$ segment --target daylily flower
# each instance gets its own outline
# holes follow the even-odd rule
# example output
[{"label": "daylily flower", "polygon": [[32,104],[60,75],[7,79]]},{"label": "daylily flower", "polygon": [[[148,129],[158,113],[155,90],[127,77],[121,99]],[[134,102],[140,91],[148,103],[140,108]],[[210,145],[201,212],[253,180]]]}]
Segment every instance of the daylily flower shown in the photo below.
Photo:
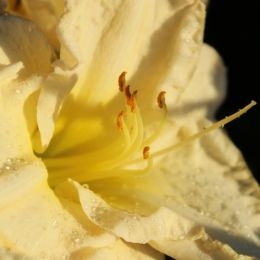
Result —
[{"label": "daylily flower", "polygon": [[252,177],[241,155],[221,129],[215,129],[248,109],[253,103],[234,116],[218,123],[212,123],[215,111],[225,94],[225,69],[217,53],[210,47],[202,43],[205,8],[205,1],[199,0],[98,0],[94,1],[88,0],[24,0],[7,2],[7,12],[0,15],[0,145],[0,257],[15,259],[22,257],[36,259],[163,259],[165,254],[177,259],[251,259],[243,255],[260,257],[260,216],[259,187]]}]

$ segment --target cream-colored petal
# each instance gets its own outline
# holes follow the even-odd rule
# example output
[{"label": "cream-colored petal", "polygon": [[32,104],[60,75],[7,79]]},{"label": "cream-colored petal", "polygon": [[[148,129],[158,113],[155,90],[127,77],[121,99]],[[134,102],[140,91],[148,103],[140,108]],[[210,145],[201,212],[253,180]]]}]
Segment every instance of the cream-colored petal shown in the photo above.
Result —
[{"label": "cream-colored petal", "polygon": [[[216,110],[219,105],[223,100],[226,90],[226,70],[220,57],[216,51],[211,47],[205,44],[204,44],[201,49],[198,63],[195,71],[185,90],[181,94],[173,106],[168,106],[167,122],[161,132],[159,137],[152,145],[152,150],[155,151],[163,148],[170,144],[177,144],[182,139],[186,138],[196,131],[202,130],[202,127],[198,130],[194,124],[194,122],[200,122],[204,117],[214,118]],[[166,92],[166,105],[169,99]],[[238,109],[237,105],[235,105],[234,110]],[[154,120],[150,120],[150,124]]]},{"label": "cream-colored petal", "polygon": [[[18,153],[23,154],[23,149],[31,150],[31,144],[27,133],[29,130],[29,135],[37,134],[36,115],[36,103],[39,95],[35,92],[40,88],[43,81],[43,77],[52,71],[53,50],[42,33],[37,28],[34,24],[22,18],[9,15],[0,15],[0,64],[2,64],[0,73],[1,81],[1,112],[2,118],[1,137],[1,141],[5,142],[10,147],[3,150],[5,155],[1,160],[5,159],[10,155],[8,151],[13,152],[10,150],[16,151],[15,147],[22,147]],[[46,118],[48,112],[45,108],[44,114]],[[9,109],[8,114],[6,114],[6,109]],[[7,138],[8,134],[11,136]]]},{"label": "cream-colored petal", "polygon": [[[217,107],[219,106],[226,94],[226,71],[222,60],[217,52],[211,47],[203,43],[199,56],[199,59],[194,73],[190,78],[185,89],[179,96],[172,106],[172,99],[168,96],[168,91],[165,98],[168,109],[167,122],[162,130],[158,139],[152,144],[152,148],[154,151],[166,146],[168,144],[178,143],[181,136],[184,138],[192,134],[193,122],[197,122],[206,117],[214,118]],[[149,109],[148,111],[149,115],[145,114],[145,119],[147,125],[151,125],[163,115],[159,115],[155,121],[153,115],[152,117]],[[235,104],[234,109],[238,109],[237,105]],[[141,102],[141,108],[143,105]]]},{"label": "cream-colored petal", "polygon": [[[207,226],[206,230],[215,238],[228,243],[239,252],[259,256],[260,240],[259,234],[260,222],[260,217],[259,213],[260,205],[259,199],[260,195],[259,187],[251,175],[240,154],[224,134],[219,130],[202,138],[198,145],[194,144],[188,145],[167,155],[154,170],[158,178],[165,179],[171,186],[166,193],[172,189],[172,194],[168,199],[170,203],[165,205],[173,208],[177,205],[184,205],[192,211],[191,215],[196,216],[195,221],[201,218],[201,226]],[[162,138],[159,146],[165,147],[167,143],[177,143],[213,123],[203,119],[207,112],[211,117],[217,105],[222,99],[225,91],[224,68],[218,56],[210,47],[204,46],[202,50],[199,65],[190,84],[181,96],[179,102],[172,110],[168,132],[172,133],[166,140]],[[142,179],[137,187],[141,190]],[[125,192],[120,188],[119,194]],[[195,215],[199,212],[199,216]]]},{"label": "cream-colored petal", "polygon": [[205,6],[203,1],[164,1],[156,3],[155,20],[157,22],[156,29],[151,35],[146,55],[142,58],[136,71],[130,81],[133,87],[140,89],[139,94],[140,105],[144,112],[147,112],[147,117],[151,112],[150,106],[156,104],[156,97],[161,90],[166,91],[166,99],[169,107],[175,105],[175,101],[187,86],[191,80],[194,72],[197,67],[198,60],[202,43],[205,13]]},{"label": "cream-colored petal", "polygon": [[52,49],[42,33],[40,32],[34,24],[29,21],[22,18],[5,14],[0,14],[0,64],[6,65],[15,63],[21,61],[25,68],[21,73],[21,77],[27,77],[32,74],[41,75],[45,75],[49,73],[52,69],[51,64],[53,57],[53,53]]},{"label": "cream-colored petal", "polygon": [[[163,0],[159,4],[155,1],[109,1],[105,3],[101,1],[68,1],[66,3],[66,12],[60,21],[58,33],[61,41],[60,64],[63,69],[67,68],[67,76],[75,74],[77,82],[72,91],[72,95],[62,104],[64,93],[74,85],[67,87],[60,86],[51,91],[47,83],[41,95],[42,100],[51,100],[55,102],[42,102],[46,105],[38,105],[38,124],[40,129],[42,146],[38,144],[38,151],[42,150],[48,143],[54,130],[54,121],[56,120],[58,108],[63,107],[63,117],[70,121],[74,119],[75,114],[80,114],[84,110],[90,111],[93,104],[107,102],[118,92],[117,79],[122,70],[128,70],[132,86],[140,90],[140,105],[142,110],[149,111],[146,115],[150,117],[151,109],[147,104],[155,103],[155,98],[162,87],[168,90],[169,100],[175,99],[189,81],[194,70],[200,49],[204,17],[204,4],[200,1],[180,1],[173,3]],[[80,103],[81,112],[75,107],[73,97]],[[115,101],[113,106],[120,110],[119,102]],[[49,111],[49,117],[43,116],[46,110]],[[49,99],[50,92],[53,98]]]},{"label": "cream-colored petal", "polygon": [[[10,83],[11,81],[16,79],[18,76],[19,71],[23,68],[23,66],[22,62],[18,62],[13,64],[7,65],[2,65],[0,69],[1,86],[4,86],[6,83]],[[0,87],[2,88],[4,87]]]},{"label": "cream-colored petal", "polygon": [[[83,213],[80,207],[64,200],[60,202],[47,185],[47,175],[44,165],[39,161],[28,162],[23,160],[16,169],[6,174],[1,174],[0,179],[0,241],[1,247],[12,252],[30,257],[34,259],[61,259],[69,256],[74,252],[83,248],[88,248],[93,251],[99,248],[113,244],[115,240],[114,236],[107,233],[91,223],[86,217],[82,218]],[[72,211],[74,216],[70,216]]]},{"label": "cream-colored petal", "polygon": [[7,11],[16,13],[25,17],[31,20],[41,28],[41,29],[46,35],[49,40],[55,47],[59,47],[59,43],[56,32],[58,21],[63,12],[64,6],[63,0],[24,0],[19,2],[15,1],[9,0],[8,3]]},{"label": "cream-colored petal", "polygon": [[122,239],[117,239],[117,241],[109,246],[100,248],[98,250],[84,249],[79,250],[72,254],[71,259],[80,260],[80,259],[97,260],[104,260],[102,259],[111,260],[130,260],[134,259],[143,260],[164,260],[164,255],[155,250],[148,245],[144,245],[127,243],[121,240]]},{"label": "cream-colored petal", "polygon": [[97,225],[111,232],[129,242],[144,244],[148,243],[160,251],[178,259],[251,259],[239,255],[232,250],[229,246],[217,241],[212,240],[200,225],[168,209],[163,207],[147,216],[142,216],[117,209],[112,208],[101,198],[87,188],[84,188],[75,182],[71,181],[58,187],[57,192],[60,196],[66,196],[66,191],[70,190],[70,197],[75,201],[79,201],[87,217]]},{"label": "cream-colored petal", "polygon": [[[178,100],[175,105],[171,108],[170,112],[176,120],[186,120],[186,115],[191,113],[193,117],[201,117],[208,116],[213,117],[216,111],[216,109],[222,101],[225,95],[226,89],[226,73],[225,68],[221,59],[216,51],[211,47],[205,44],[204,44],[201,50],[199,61],[195,72],[192,78],[187,87]],[[234,109],[238,109],[235,106]]]},{"label": "cream-colored petal", "polygon": [[27,257],[23,254],[24,255],[18,254],[16,253],[11,251],[8,249],[4,249],[0,247],[0,256],[1,260],[18,260],[22,259],[27,260],[32,260],[32,258]]},{"label": "cream-colored petal", "polygon": [[[217,130],[213,133],[192,144],[184,146],[178,150],[170,153],[155,164],[151,172],[144,176],[122,177],[90,183],[90,187],[113,205],[132,212],[146,214],[155,209],[160,205],[164,205],[171,209],[178,215],[186,218],[195,223],[197,227],[203,227],[211,237],[229,245],[241,254],[259,256],[260,241],[259,236],[259,210],[260,206],[259,199],[259,187],[252,177],[238,151],[221,131]],[[188,135],[211,123],[205,121],[198,127],[196,120],[187,123]],[[180,140],[186,136],[180,131],[178,139]],[[215,246],[209,246],[218,249],[219,244],[214,242]]]},{"label": "cream-colored petal", "polygon": [[[199,1],[185,1],[173,3],[166,1],[160,1],[160,4],[155,1],[107,1],[104,5],[103,1],[85,1],[84,5],[78,1],[67,1],[67,12],[62,19],[59,29],[62,44],[61,59],[71,65],[79,63],[83,65],[84,74],[75,88],[74,93],[80,95],[80,98],[93,102],[97,101],[106,102],[116,93],[115,78],[124,70],[129,71],[129,77],[133,76],[134,88],[145,89],[149,87],[149,92],[159,84],[164,86],[163,80],[167,75],[173,79],[171,83],[176,88],[183,88],[193,71],[201,42],[204,16],[204,5]],[[159,73],[160,80],[153,78]]]},{"label": "cream-colored petal", "polygon": [[136,68],[140,58],[139,48],[143,48],[149,38],[155,5],[155,1],[123,1],[119,0],[117,1],[84,1],[84,3],[79,1],[66,1],[67,12],[62,19],[59,28],[60,37],[63,44],[61,50],[61,59],[68,64],[73,65],[77,63],[80,65],[78,70],[81,75],[80,79],[73,92],[82,100],[93,103],[98,102],[107,102],[118,90],[116,80],[120,73],[125,69],[132,71]]},{"label": "cream-colored petal", "polygon": [[23,158],[31,157],[32,150],[30,137],[36,129],[36,110],[35,101],[38,97],[36,92],[39,88],[44,76],[52,70],[51,64],[52,56],[52,49],[40,31],[30,22],[22,18],[16,17],[9,15],[0,15],[0,79],[1,83],[0,88],[1,93],[0,98],[0,112],[1,116],[0,129],[1,148],[0,155],[0,166],[3,171],[2,166],[8,166],[8,159]]},{"label": "cream-colored petal", "polygon": [[[201,221],[201,223],[213,237],[228,243],[235,249],[241,253],[259,256],[260,241],[259,230],[260,189],[256,182],[252,177],[241,155],[224,134],[220,130],[202,138],[199,144],[195,144],[179,150],[168,155],[162,162],[161,169],[161,178],[165,178],[172,187],[172,194],[168,198],[169,203],[168,206],[173,207],[177,202],[177,205],[183,205],[191,211],[196,221]],[[204,121],[204,125],[209,123]]]},{"label": "cream-colored petal", "polygon": [[39,131],[35,135],[33,140],[34,150],[40,153],[44,151],[49,143],[53,134],[57,117],[59,115],[60,109],[64,100],[67,96],[71,89],[74,85],[77,79],[76,75],[65,71],[58,66],[56,66],[54,72],[50,74],[47,78],[41,85],[41,89],[39,97],[37,104],[37,122]]},{"label": "cream-colored petal", "polygon": [[214,241],[207,236],[208,235],[201,233],[204,235],[194,241],[193,239],[185,239],[177,241],[167,240],[167,239],[160,241],[152,242],[151,245],[159,250],[163,252],[167,255],[174,256],[175,259],[194,260],[192,259],[205,260],[247,260],[254,259],[251,257],[237,254],[234,250],[227,245],[222,243],[218,241]]},{"label": "cream-colored petal", "polygon": [[[41,79],[40,77],[33,77],[25,81],[19,81],[19,77],[18,75],[22,70],[24,68],[21,62],[15,63],[15,64],[3,66],[0,70],[1,91],[0,100],[0,113],[1,117],[0,126],[0,141],[1,145],[0,154],[0,172],[4,172],[6,167],[11,166],[11,159],[31,158],[32,152],[30,134],[28,127],[34,128],[36,126],[32,121],[27,127],[27,120],[25,115],[26,109],[25,104],[30,104],[30,102],[25,102],[31,94],[36,90],[40,83]],[[33,110],[31,106],[30,108],[31,112]]]}]

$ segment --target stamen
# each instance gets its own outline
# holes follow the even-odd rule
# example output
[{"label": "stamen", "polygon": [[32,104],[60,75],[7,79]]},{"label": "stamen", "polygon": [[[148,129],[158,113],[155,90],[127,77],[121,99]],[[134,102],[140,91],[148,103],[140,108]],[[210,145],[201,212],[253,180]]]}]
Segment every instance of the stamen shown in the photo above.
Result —
[{"label": "stamen", "polygon": [[165,91],[161,91],[158,96],[157,99],[158,104],[159,108],[164,108],[166,105],[165,100],[165,96],[166,92]]},{"label": "stamen", "polygon": [[143,159],[146,160],[148,159],[150,155],[149,154],[150,148],[151,147],[148,146],[144,147],[143,152]]},{"label": "stamen", "polygon": [[130,85],[128,85],[125,89],[125,94],[127,102],[127,103],[130,107],[131,108],[131,112],[134,112],[135,108],[135,101],[134,101],[136,94],[137,96],[137,92],[136,90],[132,93],[134,94],[131,94],[130,87]]},{"label": "stamen", "polygon": [[122,92],[124,92],[126,87],[126,81],[125,76],[127,72],[125,72],[125,71],[121,73],[118,79],[119,90]]},{"label": "stamen", "polygon": [[130,89],[130,85],[128,85],[125,89],[125,95],[127,100],[131,98],[132,95]]},{"label": "stamen", "polygon": [[117,125],[118,129],[122,129],[123,127],[123,118],[124,112],[122,111],[118,114],[117,121]]},{"label": "stamen", "polygon": [[201,131],[176,144],[174,144],[161,150],[156,152],[151,155],[154,156],[160,156],[171,151],[180,147],[184,145],[202,137],[212,131],[218,128],[222,127],[226,124],[241,116],[241,115],[245,113],[257,103],[255,101],[251,101],[250,104],[249,104],[242,109],[235,113],[215,123]]},{"label": "stamen", "polygon": [[[86,183],[91,180],[110,178],[116,176],[138,176],[142,174],[148,173],[152,166],[152,158],[149,154],[149,147],[144,144],[144,132],[143,119],[136,99],[137,91],[131,91],[130,86],[127,86],[125,76],[127,72],[122,72],[118,79],[119,88],[123,95],[125,106],[115,117],[114,127],[117,127],[120,131],[118,136],[112,136],[111,135],[111,140],[107,140],[106,145],[97,148],[92,150],[86,146],[82,147],[77,151],[72,153],[68,156],[70,147],[63,153],[59,153],[54,156],[49,156],[43,157],[44,161],[51,173],[48,180],[51,187],[55,187],[60,182],[72,176],[76,180],[82,183]],[[132,169],[128,167],[128,160],[141,152],[144,146],[143,154],[145,161],[142,159],[141,165],[145,166]]]}]

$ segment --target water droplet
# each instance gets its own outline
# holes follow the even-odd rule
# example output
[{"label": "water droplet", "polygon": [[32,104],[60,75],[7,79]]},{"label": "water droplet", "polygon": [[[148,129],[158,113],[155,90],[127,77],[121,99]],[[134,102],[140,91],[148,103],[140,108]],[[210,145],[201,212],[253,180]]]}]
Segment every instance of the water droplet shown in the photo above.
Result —
[{"label": "water droplet", "polygon": [[16,89],[15,92],[17,94],[21,94],[21,90],[20,89]]},{"label": "water droplet", "polygon": [[82,187],[86,189],[90,189],[89,188],[88,184],[83,184]]},{"label": "water droplet", "polygon": [[57,225],[57,220],[54,220],[52,224],[55,228]]},{"label": "water droplet", "polygon": [[81,239],[80,238],[76,238],[73,240],[74,244],[80,244],[81,243]]},{"label": "water droplet", "polygon": [[5,163],[4,163],[0,169],[0,174],[7,174],[13,171],[16,171],[17,170],[22,166],[26,164],[26,161],[22,158],[8,158]]}]

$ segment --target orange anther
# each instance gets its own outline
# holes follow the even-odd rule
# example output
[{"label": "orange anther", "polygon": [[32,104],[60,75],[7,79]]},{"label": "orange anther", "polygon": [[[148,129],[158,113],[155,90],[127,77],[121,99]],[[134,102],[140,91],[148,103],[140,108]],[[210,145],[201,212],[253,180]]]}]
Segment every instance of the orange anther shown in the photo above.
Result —
[{"label": "orange anther", "polygon": [[127,100],[131,98],[132,95],[130,89],[130,85],[128,85],[125,89],[125,95]]},{"label": "orange anther", "polygon": [[131,110],[131,112],[134,112],[135,108],[135,103],[134,99],[137,93],[136,89],[133,93],[133,95],[130,90],[130,86],[128,85],[125,89],[125,95],[127,100],[127,104],[130,106]]},{"label": "orange anther", "polygon": [[124,112],[122,111],[118,114],[117,119],[117,125],[118,129],[122,129],[123,122],[123,118]]},{"label": "orange anther", "polygon": [[119,90],[122,92],[124,92],[126,85],[126,81],[125,76],[127,72],[125,72],[125,71],[121,73],[118,79]]},{"label": "orange anther", "polygon": [[134,112],[135,110],[135,105],[134,98],[132,95],[131,97],[128,101],[128,103],[131,109],[131,112]]},{"label": "orange anther", "polygon": [[145,160],[149,158],[149,154],[150,148],[149,146],[145,146],[143,150],[143,159],[145,159]]},{"label": "orange anther", "polygon": [[165,96],[166,92],[165,91],[161,91],[158,96],[157,99],[157,101],[159,108],[164,108],[166,106],[165,101]]}]

